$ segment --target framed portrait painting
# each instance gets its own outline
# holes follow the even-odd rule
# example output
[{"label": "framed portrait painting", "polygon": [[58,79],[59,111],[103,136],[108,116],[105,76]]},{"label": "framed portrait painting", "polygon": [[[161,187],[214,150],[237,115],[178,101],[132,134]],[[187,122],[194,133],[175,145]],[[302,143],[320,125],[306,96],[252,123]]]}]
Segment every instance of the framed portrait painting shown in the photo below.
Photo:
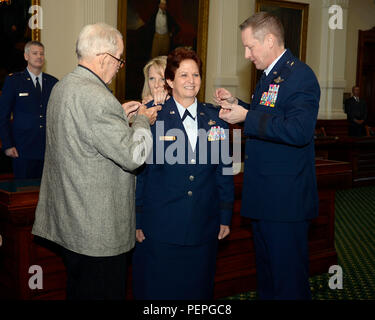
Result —
[{"label": "framed portrait painting", "polygon": [[[256,0],[256,6],[255,11],[257,12],[264,11],[269,12],[277,16],[281,21],[284,27],[285,33],[285,48],[290,49],[293,55],[297,57],[302,61],[306,61],[306,50],[307,34],[308,20],[309,4],[278,0]],[[251,92],[253,92],[257,82],[261,75],[262,71],[257,70],[253,64],[252,69]]]},{"label": "framed portrait painting", "polygon": [[140,100],[144,81],[143,68],[148,61],[155,56],[162,55],[166,55],[171,51],[177,47],[189,47],[196,51],[202,60],[202,85],[198,97],[201,100],[204,96],[204,91],[207,42],[208,20],[208,12],[209,0],[166,0],[166,8],[162,10],[166,14],[168,33],[167,32],[168,43],[156,48],[154,41],[156,20],[158,9],[159,11],[160,0],[118,0],[118,28],[124,37],[125,49],[124,55],[126,62],[125,67],[119,73],[117,77],[115,89],[117,98],[121,101],[128,100]]}]

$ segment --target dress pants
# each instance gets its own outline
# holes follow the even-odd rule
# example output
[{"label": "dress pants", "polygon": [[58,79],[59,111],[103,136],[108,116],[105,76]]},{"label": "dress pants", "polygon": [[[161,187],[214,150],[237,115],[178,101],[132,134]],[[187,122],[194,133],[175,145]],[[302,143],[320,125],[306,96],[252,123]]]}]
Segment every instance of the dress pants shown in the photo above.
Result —
[{"label": "dress pants", "polygon": [[148,237],[141,243],[137,243],[133,256],[132,266],[133,274],[133,295],[136,300],[209,300],[213,299],[214,289],[214,282],[216,267],[216,260],[218,244],[218,240],[214,239],[206,243],[191,246],[163,243],[153,240]]},{"label": "dress pants", "polygon": [[15,180],[16,179],[40,179],[42,176],[44,161],[45,160],[37,159],[14,158],[12,162],[13,166],[13,171]]},{"label": "dress pants", "polygon": [[255,250],[257,277],[257,288],[258,298],[262,300],[307,300],[311,299],[311,295],[309,281],[308,231],[309,221],[293,222],[279,222],[260,220],[252,220],[252,226]]},{"label": "dress pants", "polygon": [[159,34],[155,32],[153,40],[152,48],[151,53],[151,58],[153,58],[162,55],[168,55],[168,54],[170,50],[170,38],[168,33],[163,35]]},{"label": "dress pants", "polygon": [[125,300],[126,296],[127,263],[126,256],[126,252],[117,256],[103,257],[93,257],[80,254],[71,251],[61,247],[61,253],[67,272],[67,300]]}]

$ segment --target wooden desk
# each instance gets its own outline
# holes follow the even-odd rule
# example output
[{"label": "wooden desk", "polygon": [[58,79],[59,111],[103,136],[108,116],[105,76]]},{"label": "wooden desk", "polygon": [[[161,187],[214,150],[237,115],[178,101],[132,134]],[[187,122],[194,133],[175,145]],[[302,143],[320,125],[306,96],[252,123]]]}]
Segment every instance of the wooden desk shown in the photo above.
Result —
[{"label": "wooden desk", "polygon": [[[30,181],[16,182],[0,182],[0,233],[3,237],[3,245],[0,249],[0,298],[29,299],[65,299],[65,268],[52,243],[36,241],[31,233],[39,190],[39,180]],[[217,271],[215,281],[215,298],[225,297],[255,289],[256,284],[255,277],[256,272],[250,220],[240,216],[242,181],[244,175],[240,174],[235,177],[235,192],[236,196],[231,235],[220,243],[217,264]],[[319,217],[312,222],[309,235],[310,259],[310,268],[311,274],[326,273],[331,265],[336,263],[336,254],[334,246],[334,201],[336,188],[342,188],[351,184],[351,164],[335,161],[318,160],[316,164],[320,203]],[[31,265],[40,265],[43,270],[43,290],[30,290],[28,282],[32,274],[27,273]],[[131,297],[131,289],[129,280],[129,297]]]},{"label": "wooden desk", "polygon": [[352,167],[352,187],[361,186],[375,185],[375,137],[339,137],[338,139],[332,140],[327,139],[323,140],[319,139],[315,140],[315,146],[316,154],[330,160],[334,160],[350,162]]},{"label": "wooden desk", "polygon": [[[55,253],[55,249],[52,243],[45,241],[35,241],[31,231],[35,216],[35,211],[38,199],[40,180],[10,180],[8,181],[0,181],[0,233],[3,239],[2,247],[0,247],[0,298],[21,299],[29,300],[40,299],[65,299],[65,281],[66,283],[65,269],[60,258]],[[29,268],[34,265],[39,265],[43,271],[43,290],[31,290],[28,285],[30,277],[34,275],[29,273]]]}]

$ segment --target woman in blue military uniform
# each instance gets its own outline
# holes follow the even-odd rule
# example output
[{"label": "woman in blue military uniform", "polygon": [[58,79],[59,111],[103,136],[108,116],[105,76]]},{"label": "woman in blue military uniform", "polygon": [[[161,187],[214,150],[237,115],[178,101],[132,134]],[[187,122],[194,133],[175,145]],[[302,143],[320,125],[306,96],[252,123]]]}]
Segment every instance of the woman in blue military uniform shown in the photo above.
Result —
[{"label": "woman in blue military uniform", "polygon": [[137,209],[137,243],[133,257],[133,291],[135,299],[211,299],[213,295],[218,240],[228,236],[234,197],[234,189],[231,160],[222,156],[228,148],[229,133],[227,124],[218,117],[218,109],[209,104],[197,102],[196,96],[199,91],[201,83],[201,61],[194,51],[184,48],[178,48],[168,55],[165,77],[171,98],[166,101],[158,115],[158,120],[151,128],[153,136],[153,151],[141,173],[137,177],[136,205]]}]

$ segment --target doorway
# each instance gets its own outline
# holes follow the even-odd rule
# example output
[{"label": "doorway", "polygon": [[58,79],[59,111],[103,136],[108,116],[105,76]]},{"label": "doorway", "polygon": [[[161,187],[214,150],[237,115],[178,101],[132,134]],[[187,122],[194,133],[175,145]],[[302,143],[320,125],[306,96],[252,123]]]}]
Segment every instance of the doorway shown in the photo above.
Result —
[{"label": "doorway", "polygon": [[366,101],[367,108],[368,112],[367,119],[367,124],[370,126],[375,126],[375,58],[375,27],[370,30],[364,31],[359,31],[358,49],[357,68],[357,76],[356,81],[359,86],[361,90],[360,95],[362,99]]}]

